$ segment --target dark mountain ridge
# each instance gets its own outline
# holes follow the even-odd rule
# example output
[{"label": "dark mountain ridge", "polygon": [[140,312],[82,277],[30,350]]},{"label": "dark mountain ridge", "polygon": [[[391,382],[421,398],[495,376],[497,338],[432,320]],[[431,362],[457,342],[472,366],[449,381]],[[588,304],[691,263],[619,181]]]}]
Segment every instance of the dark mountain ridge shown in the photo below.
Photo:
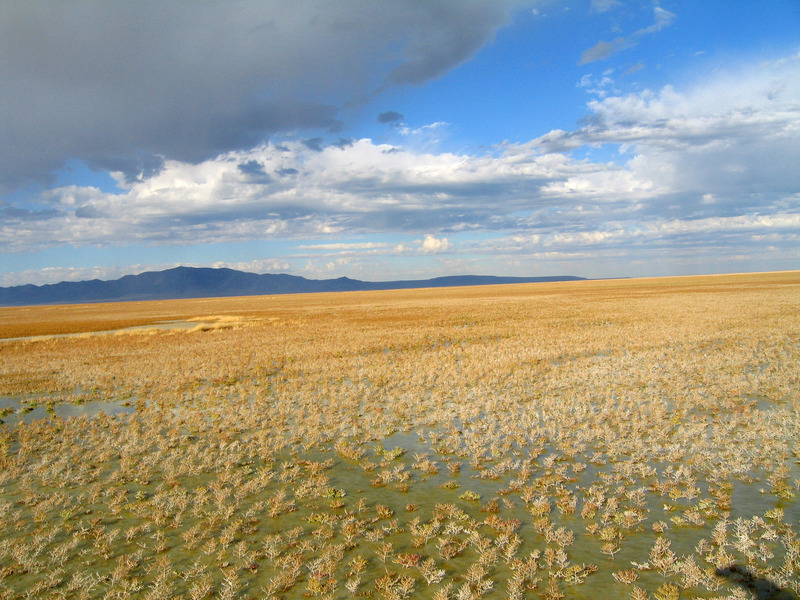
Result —
[{"label": "dark mountain ridge", "polygon": [[325,292],[426,288],[585,280],[585,278],[570,276],[538,277],[453,276],[430,279],[382,282],[368,282],[343,277],[335,279],[317,280],[285,274],[257,274],[222,268],[178,267],[162,271],[151,271],[107,281],[98,279],[75,282],[63,282],[38,286],[32,284],[0,288],[0,306],[15,306],[174,299]]}]

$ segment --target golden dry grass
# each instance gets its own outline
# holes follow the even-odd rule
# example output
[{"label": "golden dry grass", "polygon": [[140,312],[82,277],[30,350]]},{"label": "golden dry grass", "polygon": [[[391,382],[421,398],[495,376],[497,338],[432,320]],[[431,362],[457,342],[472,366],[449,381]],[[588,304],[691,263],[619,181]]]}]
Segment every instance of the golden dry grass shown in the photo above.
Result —
[{"label": "golden dry grass", "polygon": [[741,275],[73,306],[0,309],[0,338],[81,333],[183,320],[192,323],[189,329],[0,342],[0,395],[42,403],[132,402],[129,416],[23,421],[19,410],[0,429],[0,527],[0,598],[44,597],[249,598],[447,598],[668,597],[721,597],[749,592],[726,569],[735,566],[791,595],[800,577],[797,492],[800,485],[800,272]]}]

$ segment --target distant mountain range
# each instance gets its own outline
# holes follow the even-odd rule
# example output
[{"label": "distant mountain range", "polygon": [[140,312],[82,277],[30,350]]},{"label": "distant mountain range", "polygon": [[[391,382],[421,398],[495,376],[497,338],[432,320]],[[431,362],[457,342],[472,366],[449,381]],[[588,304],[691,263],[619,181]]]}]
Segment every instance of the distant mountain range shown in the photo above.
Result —
[{"label": "distant mountain range", "polygon": [[76,282],[64,282],[39,286],[27,285],[0,288],[0,306],[14,306],[154,300],[304,293],[425,288],[564,281],[578,281],[586,278],[571,276],[539,277],[451,276],[422,280],[379,282],[361,281],[345,277],[325,280],[314,280],[286,274],[256,274],[224,268],[206,268],[179,267],[166,270],[146,272],[136,275],[128,275],[112,281],[93,280]]}]

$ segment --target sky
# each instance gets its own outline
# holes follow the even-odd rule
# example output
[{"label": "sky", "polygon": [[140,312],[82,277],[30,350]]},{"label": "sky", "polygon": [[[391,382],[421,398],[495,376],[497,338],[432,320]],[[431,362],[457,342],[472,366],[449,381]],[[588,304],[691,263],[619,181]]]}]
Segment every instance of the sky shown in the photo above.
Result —
[{"label": "sky", "polygon": [[796,0],[657,0],[338,0],[70,2],[0,1],[0,286],[107,278],[184,265],[294,274],[316,279],[347,277],[376,281],[456,275],[639,277],[800,269],[800,2]]}]

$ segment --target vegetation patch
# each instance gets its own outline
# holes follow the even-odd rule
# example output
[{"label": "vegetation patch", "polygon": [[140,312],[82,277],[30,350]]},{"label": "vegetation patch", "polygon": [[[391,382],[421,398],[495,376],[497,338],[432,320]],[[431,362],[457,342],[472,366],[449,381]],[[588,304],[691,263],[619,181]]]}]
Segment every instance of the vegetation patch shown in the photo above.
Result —
[{"label": "vegetation patch", "polygon": [[[65,337],[36,342],[0,342],[0,577],[0,598],[339,599],[707,598],[794,597],[800,592],[800,504],[800,273],[592,282],[130,304],[131,319],[220,325],[186,335],[163,330],[147,335]],[[70,331],[70,313],[83,329],[97,310],[96,331],[105,330],[110,305],[61,307],[59,322]],[[0,324],[21,335],[47,309],[0,309]]]}]

